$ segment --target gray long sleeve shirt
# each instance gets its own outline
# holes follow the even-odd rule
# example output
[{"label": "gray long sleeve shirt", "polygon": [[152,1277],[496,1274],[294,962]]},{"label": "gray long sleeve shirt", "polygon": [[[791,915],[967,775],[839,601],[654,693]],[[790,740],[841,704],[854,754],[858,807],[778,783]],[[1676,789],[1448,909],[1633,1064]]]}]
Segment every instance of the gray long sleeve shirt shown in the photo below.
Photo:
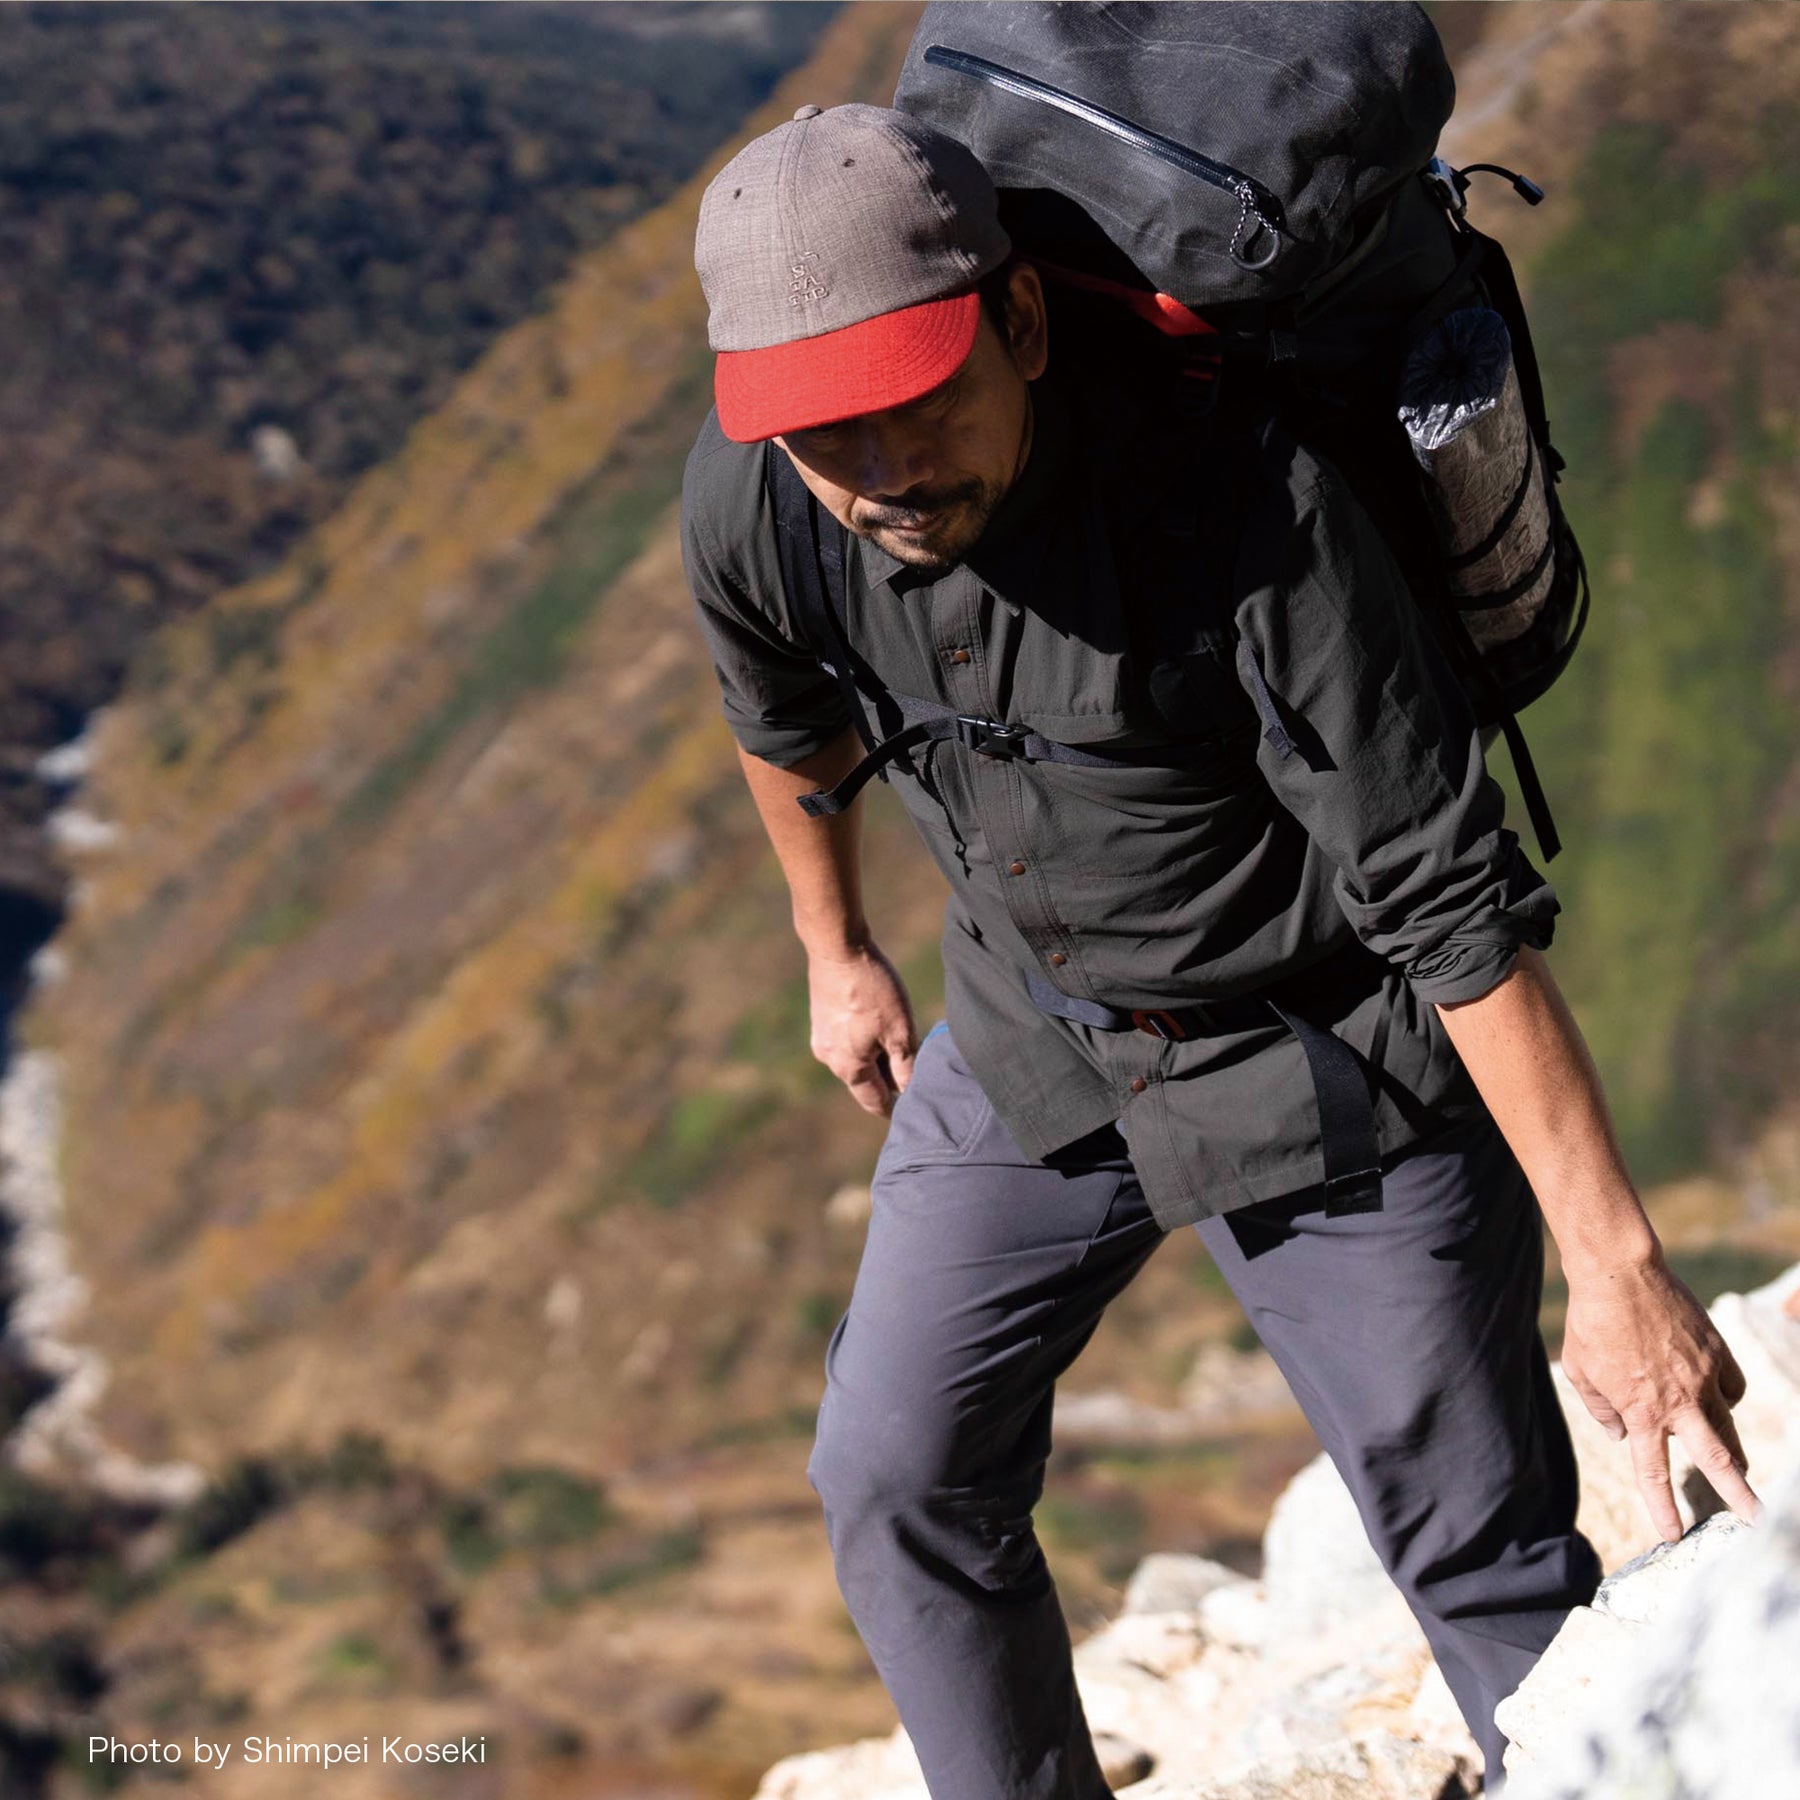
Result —
[{"label": "gray long sleeve shirt", "polygon": [[[1158,1220],[1169,1228],[1323,1180],[1318,1106],[1301,1044],[1276,1017],[1229,1009],[1229,1024],[1178,1042],[1078,1025],[1039,1011],[1023,985],[1027,969],[1072,996],[1143,1009],[1267,992],[1346,1039],[1374,1069],[1377,1138],[1384,1154],[1467,1116],[1482,1104],[1431,1003],[1477,998],[1506,974],[1521,944],[1548,945],[1558,901],[1508,828],[1468,705],[1367,516],[1333,469],[1273,433],[1234,445],[1239,512],[1222,568],[1216,535],[1165,529],[1175,476],[1150,450],[1085,426],[1049,379],[1034,383],[1035,437],[1026,469],[967,560],[932,580],[852,536],[845,606],[848,639],[891,692],[931,698],[1097,751],[1147,758],[1178,739],[1181,765],[1022,763],[935,744],[895,769],[894,786],[951,886],[943,936],[947,1015],[960,1050],[1024,1152],[1041,1158],[1116,1118]],[[709,417],[688,461],[683,497],[683,555],[734,736],[753,755],[791,766],[842,734],[850,715],[786,603],[759,446],[732,444]],[[1280,756],[1254,705],[1258,670],[1296,747]],[[1232,627],[1190,601],[1202,584],[1224,597]]]}]

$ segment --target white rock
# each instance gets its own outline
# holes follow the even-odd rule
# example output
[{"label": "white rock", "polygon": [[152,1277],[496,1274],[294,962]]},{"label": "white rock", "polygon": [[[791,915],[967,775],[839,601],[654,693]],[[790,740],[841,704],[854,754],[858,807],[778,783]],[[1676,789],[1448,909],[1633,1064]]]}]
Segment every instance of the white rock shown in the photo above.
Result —
[{"label": "white rock", "polygon": [[272,480],[289,481],[303,471],[304,462],[295,439],[286,429],[271,423],[262,423],[252,430],[249,442],[252,457],[259,473]]},{"label": "white rock", "polygon": [[1484,1759],[1470,1732],[1440,1667],[1432,1660],[1427,1663],[1407,1712],[1405,1733],[1449,1751],[1465,1765],[1472,1775],[1482,1768]]},{"label": "white rock", "polygon": [[1285,1639],[1319,1631],[1386,1601],[1396,1591],[1370,1545],[1352,1497],[1328,1457],[1321,1455],[1299,1472],[1277,1500],[1265,1535],[1263,1583],[1271,1611],[1270,1628]]},{"label": "white rock", "polygon": [[1266,1589],[1260,1581],[1217,1588],[1204,1596],[1200,1604],[1199,1614],[1202,1630],[1208,1641],[1247,1649],[1261,1647],[1271,1635],[1273,1617]]},{"label": "white rock", "polygon": [[67,956],[53,940],[42,945],[30,958],[27,967],[28,982],[34,988],[54,986],[66,978],[69,966]]},{"label": "white rock", "polygon": [[1292,1394],[1272,1357],[1262,1349],[1241,1350],[1224,1341],[1203,1345],[1182,1388],[1182,1407],[1198,1418],[1219,1421],[1295,1406]]},{"label": "white rock", "polygon": [[1069,1392],[1059,1390],[1055,1398],[1053,1428],[1057,1442],[1069,1446],[1101,1447],[1117,1445],[1186,1444],[1208,1436],[1216,1427],[1200,1420],[1183,1408],[1159,1407],[1113,1390]]},{"label": "white rock", "polygon": [[1628,1624],[1649,1625],[1678,1597],[1697,1571],[1711,1563],[1725,1542],[1752,1529],[1732,1514],[1718,1514],[1696,1525],[1674,1544],[1660,1544],[1614,1572],[1601,1585],[1595,1597],[1594,1608]]},{"label": "white rock", "polygon": [[1442,1750],[1404,1738],[1373,1734],[1320,1750],[1259,1765],[1198,1783],[1159,1777],[1125,1791],[1130,1800],[1454,1800],[1467,1793],[1455,1758]]},{"label": "white rock", "polygon": [[1595,1670],[1626,1651],[1638,1628],[1587,1607],[1574,1609],[1557,1636],[1519,1689],[1496,1707],[1495,1720],[1510,1743],[1506,1761],[1509,1771],[1526,1765],[1540,1746],[1554,1736],[1568,1718],[1583,1716]]},{"label": "white rock", "polygon": [[546,1293],[543,1310],[544,1321],[553,1333],[571,1334],[579,1324],[583,1307],[583,1294],[580,1282],[572,1275],[565,1272],[553,1281]]},{"label": "white rock", "polygon": [[1800,1461],[1800,1362],[1800,1321],[1785,1310],[1785,1303],[1800,1291],[1800,1266],[1750,1294],[1720,1296],[1711,1309],[1712,1320],[1726,1340],[1746,1378],[1747,1391],[1732,1416],[1749,1460],[1753,1483],[1776,1487]]},{"label": "white rock", "polygon": [[903,1729],[884,1737],[865,1739],[830,1749],[791,1756],[774,1765],[764,1777],[753,1800],[863,1800],[929,1800],[917,1759]]},{"label": "white rock", "polygon": [[64,806],[50,813],[46,822],[48,835],[59,848],[76,853],[103,851],[117,844],[123,834],[117,825],[80,808]]},{"label": "white rock", "polygon": [[[1724,1529],[1714,1520],[1703,1535],[1710,1554],[1690,1567],[1647,1627],[1612,1622],[1615,1631],[1631,1633],[1628,1647],[1610,1646],[1577,1708],[1564,1708],[1535,1739],[1520,1742],[1509,1760],[1509,1800],[1780,1800],[1800,1792],[1800,1737],[1794,1687],[1800,1664],[1800,1473],[1768,1497],[1764,1522],[1756,1529]],[[1540,1683],[1548,1656],[1520,1691]]]},{"label": "white rock", "polygon": [[[1115,1786],[1153,1762],[1149,1776],[1124,1789],[1130,1800],[1446,1800],[1474,1790],[1479,1756],[1419,1629],[1371,1550],[1349,1494],[1325,1457],[1306,1466],[1277,1502],[1264,1542],[1264,1578],[1252,1582],[1201,1558],[1155,1556],[1139,1567],[1123,1614],[1075,1652],[1083,1704]],[[1632,1478],[1628,1450],[1607,1438],[1563,1381],[1584,1482],[1583,1522],[1615,1574],[1591,1607],[1577,1609],[1529,1679],[1497,1714],[1513,1745],[1511,1800],[1773,1800],[1800,1793],[1800,1743],[1775,1729],[1794,1720],[1793,1670],[1800,1666],[1800,1471],[1774,1529],[1752,1531],[1721,1515],[1647,1556],[1655,1538]],[[1716,1315],[1751,1383],[1740,1417],[1755,1476],[1800,1457],[1800,1325],[1781,1309],[1800,1289],[1800,1269],[1756,1293],[1720,1303]],[[902,1734],[777,1765],[758,1800],[926,1800],[916,1762]],[[1687,1684],[1673,1749],[1690,1761],[1594,1763],[1583,1742],[1655,1743],[1643,1702],[1617,1699],[1616,1674],[1655,1653],[1663,1680]],[[1712,1664],[1687,1671],[1685,1643],[1712,1632]],[[1754,1552],[1775,1570],[1754,1590],[1736,1578]],[[1115,1424],[1133,1406],[1121,1396],[1088,1396],[1111,1404]],[[1157,1410],[1193,1423],[1193,1408]]]},{"label": "white rock", "polygon": [[1195,1612],[1127,1613],[1083,1642],[1074,1653],[1078,1669],[1125,1665],[1164,1679],[1197,1660],[1205,1646],[1205,1637]]},{"label": "white rock", "polygon": [[[903,1729],[885,1738],[866,1739],[830,1750],[800,1754],[783,1760],[765,1774],[754,1800],[900,1800],[930,1800],[917,1759]],[[1151,1771],[1155,1759],[1142,1746],[1114,1732],[1093,1729],[1094,1748],[1107,1784],[1117,1789],[1139,1782]]]},{"label": "white rock", "polygon": [[1224,1565],[1204,1557],[1167,1553],[1152,1553],[1141,1560],[1128,1585],[1123,1604],[1123,1614],[1183,1612],[1195,1612],[1207,1595],[1224,1586],[1247,1584],[1247,1578]]},{"label": "white rock", "polygon": [[39,779],[52,786],[72,786],[86,778],[92,766],[98,712],[90,715],[88,721],[77,735],[55,746],[35,760],[34,771]]},{"label": "white rock", "polygon": [[1116,1791],[1139,1782],[1150,1774],[1156,1762],[1153,1755],[1134,1741],[1111,1732],[1096,1731],[1092,1734],[1095,1753],[1108,1786]]},{"label": "white rock", "polygon": [[853,1228],[866,1225],[872,1214],[872,1202],[871,1189],[867,1184],[847,1183],[835,1190],[826,1202],[824,1210],[827,1221],[834,1226]]},{"label": "white rock", "polygon": [[1629,1660],[1636,1644],[1658,1636],[1666,1614],[1695,1582],[1718,1568],[1720,1558],[1736,1540],[1755,1534],[1733,1516],[1721,1515],[1698,1524],[1674,1545],[1658,1545],[1604,1581],[1593,1607],[1576,1610],[1521,1687],[1498,1707],[1495,1718],[1511,1743],[1506,1759],[1509,1774],[1536,1767],[1547,1746],[1603,1712],[1607,1676]]},{"label": "white rock", "polygon": [[1265,1351],[1242,1351],[1223,1343],[1205,1346],[1197,1356],[1176,1406],[1157,1406],[1111,1390],[1057,1393],[1054,1424],[1058,1441],[1088,1445],[1197,1443],[1250,1419],[1296,1406],[1279,1369]]}]

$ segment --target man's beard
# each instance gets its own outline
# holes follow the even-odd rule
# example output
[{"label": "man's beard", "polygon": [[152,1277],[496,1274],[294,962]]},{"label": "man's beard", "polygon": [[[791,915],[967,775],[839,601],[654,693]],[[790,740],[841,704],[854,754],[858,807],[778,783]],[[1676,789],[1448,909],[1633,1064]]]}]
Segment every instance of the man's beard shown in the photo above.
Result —
[{"label": "man's beard", "polygon": [[954,486],[908,494],[903,502],[858,501],[851,509],[849,527],[902,563],[927,572],[942,572],[957,564],[978,541],[1004,494],[997,485],[973,479]]}]

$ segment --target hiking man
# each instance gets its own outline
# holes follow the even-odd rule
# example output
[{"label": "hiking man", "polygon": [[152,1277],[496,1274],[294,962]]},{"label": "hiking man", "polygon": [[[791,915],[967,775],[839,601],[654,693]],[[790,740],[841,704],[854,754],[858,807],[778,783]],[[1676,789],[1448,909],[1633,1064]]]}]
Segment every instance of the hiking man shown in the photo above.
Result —
[{"label": "hiking man", "polygon": [[[1270,430],[1228,437],[1211,454],[1234,493],[1232,538],[1182,527],[1188,469],[1121,391],[1090,392],[1059,357],[1040,274],[1012,256],[989,179],[967,149],[901,111],[806,107],[728,163],[704,196],[695,258],[710,306],[717,403],[688,461],[682,514],[685,562],[748,783],[788,882],[809,965],[813,1049],[868,1111],[891,1115],[854,1295],[833,1334],[809,1478],[821,1496],[841,1590],[940,1800],[1100,1800],[1106,1791],[1074,1685],[1067,1630],[1030,1518],[1045,1476],[1054,1383],[1168,1229],[1193,1222],[1347,1482],[1378,1553],[1420,1620],[1498,1786],[1503,1743],[1492,1714],[1599,1578],[1595,1553],[1575,1527],[1575,1465],[1537,1329],[1544,1209],[1570,1288],[1564,1365],[1596,1416],[1629,1445],[1653,1522],[1678,1535],[1666,1440],[1676,1436],[1735,1510],[1755,1512],[1730,1414],[1743,1380],[1700,1306],[1668,1269],[1621,1160],[1592,1062],[1541,956],[1558,903],[1506,827],[1472,716],[1368,519],[1329,466]],[[919,1042],[907,993],[872,935],[858,872],[858,804],[796,804],[852,770],[864,705],[905,738],[893,782],[951,887],[943,938],[947,1017]],[[806,631],[776,494],[796,479],[815,507],[823,563],[842,545],[840,643]],[[1180,618],[1183,594],[1224,581],[1238,641],[1195,640],[1174,684],[1146,679],[1145,616]]]}]

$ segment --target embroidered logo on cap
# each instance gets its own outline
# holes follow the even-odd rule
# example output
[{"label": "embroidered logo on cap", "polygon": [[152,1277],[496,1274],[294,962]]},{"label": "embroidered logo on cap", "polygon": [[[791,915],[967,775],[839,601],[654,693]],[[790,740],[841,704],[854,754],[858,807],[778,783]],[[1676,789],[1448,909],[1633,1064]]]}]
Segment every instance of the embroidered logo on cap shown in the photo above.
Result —
[{"label": "embroidered logo on cap", "polygon": [[795,308],[824,299],[830,290],[818,277],[816,253],[809,251],[802,254],[790,267],[791,276],[788,293],[788,304]]}]

